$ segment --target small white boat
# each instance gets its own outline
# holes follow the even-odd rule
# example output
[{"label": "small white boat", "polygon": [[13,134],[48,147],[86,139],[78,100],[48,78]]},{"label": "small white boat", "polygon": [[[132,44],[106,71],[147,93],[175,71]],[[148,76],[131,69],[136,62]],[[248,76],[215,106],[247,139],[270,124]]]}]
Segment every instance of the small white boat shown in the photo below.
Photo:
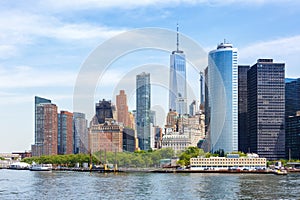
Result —
[{"label": "small white boat", "polygon": [[30,168],[31,171],[51,171],[52,169],[52,164],[37,164],[34,162],[33,162]]},{"label": "small white boat", "polygon": [[22,162],[17,162],[10,164],[11,165],[7,168],[9,169],[22,170],[28,170],[30,166],[29,164]]}]

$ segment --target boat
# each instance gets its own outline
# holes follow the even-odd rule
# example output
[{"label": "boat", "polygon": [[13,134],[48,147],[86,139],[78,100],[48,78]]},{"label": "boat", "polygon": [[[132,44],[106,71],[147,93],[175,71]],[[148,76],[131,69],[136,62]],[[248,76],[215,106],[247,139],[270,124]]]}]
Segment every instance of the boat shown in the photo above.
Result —
[{"label": "boat", "polygon": [[33,162],[30,168],[30,171],[51,171],[52,169],[52,164],[38,164],[34,162]]},{"label": "boat", "polygon": [[287,171],[285,170],[277,170],[273,172],[277,175],[287,175]]},{"label": "boat", "polygon": [[19,170],[28,170],[30,166],[28,163],[22,162],[16,162],[11,164],[10,164],[8,168],[8,169]]}]

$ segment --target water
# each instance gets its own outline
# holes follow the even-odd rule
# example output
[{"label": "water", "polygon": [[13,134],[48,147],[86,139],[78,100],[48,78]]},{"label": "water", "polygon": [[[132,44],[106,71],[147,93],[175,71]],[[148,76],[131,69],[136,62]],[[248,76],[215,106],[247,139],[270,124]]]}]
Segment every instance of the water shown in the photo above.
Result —
[{"label": "water", "polygon": [[61,171],[45,172],[19,171],[2,169],[0,172],[0,199],[124,199],[128,200],[133,199],[162,199],[166,200],[173,199],[182,199],[186,200],[191,199],[300,199],[300,174],[290,174],[286,176],[281,176],[269,174],[199,174],[195,173],[189,174],[180,174],[134,173],[102,174],[98,173],[80,172],[69,172]]}]

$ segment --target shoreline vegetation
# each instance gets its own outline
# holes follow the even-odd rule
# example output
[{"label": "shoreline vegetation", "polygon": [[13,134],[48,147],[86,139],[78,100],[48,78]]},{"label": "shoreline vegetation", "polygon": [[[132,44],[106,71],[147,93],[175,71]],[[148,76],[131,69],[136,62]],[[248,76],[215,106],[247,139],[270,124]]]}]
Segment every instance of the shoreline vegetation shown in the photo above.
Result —
[{"label": "shoreline vegetation", "polygon": [[[190,158],[200,156],[208,158],[213,156],[226,157],[225,153],[221,151],[216,151],[214,154],[210,153],[205,153],[202,149],[195,147],[188,147],[185,151],[181,152],[176,155],[173,149],[169,148],[162,149],[156,150],[143,151],[127,152],[109,152],[101,151],[91,154],[78,154],[58,155],[54,155],[35,157],[24,158],[22,161],[32,165],[32,162],[38,163],[51,164],[56,167],[56,166],[67,167],[82,167],[84,162],[85,163],[97,165],[110,164],[116,164],[120,168],[159,168],[161,165],[160,160],[165,159],[177,158],[176,167],[185,167],[189,166],[190,162]],[[279,160],[285,168],[289,160],[281,159],[283,160]],[[242,152],[233,152],[233,154],[239,154],[240,157],[246,156],[246,154]],[[267,166],[275,165],[276,161],[267,161]],[[300,162],[300,160],[291,160],[291,162]]]}]

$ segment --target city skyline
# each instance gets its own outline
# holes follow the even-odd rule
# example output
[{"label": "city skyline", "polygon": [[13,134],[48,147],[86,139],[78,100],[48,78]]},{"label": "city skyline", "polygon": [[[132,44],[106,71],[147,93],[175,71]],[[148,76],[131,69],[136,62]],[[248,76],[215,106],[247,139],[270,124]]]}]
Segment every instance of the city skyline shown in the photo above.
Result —
[{"label": "city skyline", "polygon": [[[214,1],[210,3],[206,1],[184,1],[180,3],[147,2],[142,1],[138,2],[130,1],[126,6],[117,1],[100,4],[91,1],[61,2],[53,2],[49,0],[37,3],[17,1],[11,2],[3,2],[0,6],[2,18],[0,22],[2,32],[0,50],[1,54],[0,73],[0,101],[1,119],[0,126],[2,130],[0,134],[1,139],[0,151],[5,152],[29,150],[34,141],[34,107],[32,100],[35,95],[53,99],[60,109],[73,111],[72,104],[73,86],[81,65],[90,52],[99,44],[112,36],[127,30],[145,27],[158,27],[173,30],[178,20],[183,34],[192,38],[203,46],[208,51],[214,48],[217,43],[224,38],[233,43],[239,50],[240,60],[239,64],[254,64],[258,58],[272,58],[277,62],[286,62],[286,77],[300,78],[300,70],[297,70],[300,41],[299,20],[299,2],[283,1],[242,1]],[[111,88],[126,71],[121,70],[147,63],[160,63],[169,67],[168,53],[144,51],[122,58],[114,63],[111,70],[107,72],[106,78],[101,80],[99,88],[95,96],[96,101],[103,98],[111,99]],[[129,106],[130,110],[134,109],[134,94],[128,94]],[[20,125],[12,130],[17,116],[23,119]],[[153,105],[164,104],[154,98]],[[187,78],[191,80],[192,73],[187,71]],[[199,77],[197,73],[196,82],[192,82],[197,86]],[[9,141],[15,141],[13,145]],[[180,17],[176,14],[180,12]],[[262,31],[252,31],[257,29]],[[235,23],[231,23],[234,19]]]}]

